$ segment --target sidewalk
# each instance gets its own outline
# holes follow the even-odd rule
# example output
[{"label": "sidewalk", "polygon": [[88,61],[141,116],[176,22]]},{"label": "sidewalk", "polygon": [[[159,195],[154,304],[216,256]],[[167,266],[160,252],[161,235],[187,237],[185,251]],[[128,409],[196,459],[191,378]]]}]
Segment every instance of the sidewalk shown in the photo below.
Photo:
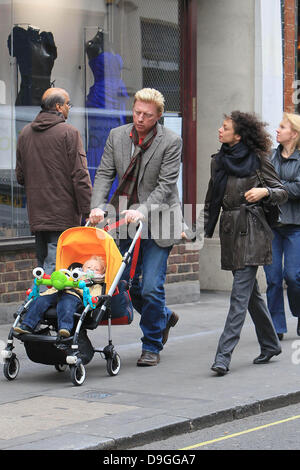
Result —
[{"label": "sidewalk", "polygon": [[[296,334],[296,320],[288,313],[289,331],[281,342],[283,353],[264,365],[253,365],[252,361],[260,352],[251,320],[248,316],[242,332],[241,339],[233,355],[230,371],[225,377],[217,377],[210,369],[215,353],[218,339],[223,327],[229,304],[229,293],[215,292],[201,292],[200,301],[173,305],[172,309],[180,315],[180,321],[171,331],[168,343],[161,355],[161,362],[157,367],[137,368],[136,363],[141,351],[138,314],[131,326],[117,326],[112,329],[113,342],[122,359],[120,374],[113,378],[107,375],[105,362],[97,354],[86,368],[86,380],[82,386],[76,387],[71,384],[69,370],[58,374],[53,367],[32,363],[27,357],[21,344],[16,342],[16,350],[21,366],[18,377],[10,383],[0,374],[0,449],[15,450],[124,449],[150,441],[236,419],[300,401],[299,365],[294,363],[300,362],[300,339]],[[105,346],[108,329],[101,327],[89,334],[94,346]],[[10,325],[0,325],[0,340],[5,341]]]}]

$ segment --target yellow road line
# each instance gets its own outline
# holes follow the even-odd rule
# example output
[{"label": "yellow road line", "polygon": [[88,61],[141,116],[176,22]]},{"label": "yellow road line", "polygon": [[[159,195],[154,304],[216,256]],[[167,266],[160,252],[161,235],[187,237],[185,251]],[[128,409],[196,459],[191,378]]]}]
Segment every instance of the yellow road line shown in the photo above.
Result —
[{"label": "yellow road line", "polygon": [[263,429],[280,424],[294,420],[299,419],[300,415],[296,415],[282,420],[271,423],[253,428],[249,429],[239,432],[226,436],[221,437],[207,441],[203,442],[190,446],[180,449],[178,450],[188,450],[193,449],[207,445],[229,439],[235,437],[243,435],[249,433]]}]

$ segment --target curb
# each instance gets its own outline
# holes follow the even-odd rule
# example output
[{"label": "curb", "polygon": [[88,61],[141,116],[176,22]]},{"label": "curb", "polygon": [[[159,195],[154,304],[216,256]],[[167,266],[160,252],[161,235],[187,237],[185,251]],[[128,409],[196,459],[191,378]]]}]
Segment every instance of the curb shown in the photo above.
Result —
[{"label": "curb", "polygon": [[251,403],[230,408],[211,413],[197,418],[183,420],[176,423],[170,424],[135,434],[129,437],[116,439],[111,438],[96,446],[85,448],[92,450],[129,450],[134,446],[142,446],[162,439],[166,439],[173,436],[187,433],[244,418],[269,411],[287,406],[296,404],[300,402],[300,391],[292,392],[287,394],[256,401]]}]

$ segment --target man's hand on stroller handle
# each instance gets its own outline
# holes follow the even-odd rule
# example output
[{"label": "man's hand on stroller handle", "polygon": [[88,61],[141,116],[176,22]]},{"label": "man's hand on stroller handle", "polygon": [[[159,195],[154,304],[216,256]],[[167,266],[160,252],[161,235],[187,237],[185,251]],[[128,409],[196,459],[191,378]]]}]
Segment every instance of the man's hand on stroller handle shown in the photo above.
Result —
[{"label": "man's hand on stroller handle", "polygon": [[93,209],[92,209],[89,215],[89,223],[92,225],[96,225],[103,221],[105,217],[107,214],[108,213],[99,208],[95,208]]},{"label": "man's hand on stroller handle", "polygon": [[125,216],[125,221],[127,224],[132,222],[135,223],[136,223],[145,218],[143,214],[139,211],[130,209],[131,210],[125,210],[121,212],[122,213],[120,214]]},{"label": "man's hand on stroller handle", "polygon": [[[145,219],[144,215],[139,211],[138,210],[128,209],[130,210],[125,210],[121,212],[121,215],[123,215],[125,219],[125,223],[127,224],[132,223],[136,223],[140,221]],[[107,212],[106,212],[99,208],[95,208],[91,210],[88,221],[91,225],[96,225],[102,222],[107,215]]]}]

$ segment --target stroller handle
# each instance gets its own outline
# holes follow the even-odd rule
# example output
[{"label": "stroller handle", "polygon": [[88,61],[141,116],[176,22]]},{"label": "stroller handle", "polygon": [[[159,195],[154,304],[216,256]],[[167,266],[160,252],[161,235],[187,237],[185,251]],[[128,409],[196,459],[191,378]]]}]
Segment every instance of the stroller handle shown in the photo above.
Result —
[{"label": "stroller handle", "polygon": [[[117,286],[121,278],[124,269],[126,265],[126,261],[123,259],[121,267],[118,272],[109,290],[107,295],[111,297],[114,293]],[[138,226],[135,235],[127,252],[125,256],[131,256],[136,243],[140,237],[142,232],[143,224],[141,220],[138,222]],[[124,218],[110,225],[107,224],[104,228],[104,230],[108,232],[113,229],[119,226],[120,225],[124,225],[125,223],[125,218]],[[88,220],[85,226],[87,226],[86,227],[91,225]]]},{"label": "stroller handle", "polygon": [[135,246],[139,239],[140,239],[143,226],[142,221],[139,221],[137,230],[135,235],[128,249],[127,253],[125,253],[122,263],[122,264],[108,292],[108,295],[111,296],[113,295],[118,284],[122,276],[124,270],[129,258],[131,258],[133,250],[134,250]]},{"label": "stroller handle", "polygon": [[[92,226],[93,226],[89,220],[87,220],[86,224],[85,222],[85,227]],[[104,218],[107,217],[108,213],[108,211],[104,211]]]},{"label": "stroller handle", "polygon": [[[107,232],[108,232],[113,229],[125,224],[125,218],[121,218],[123,219],[119,219],[118,221],[111,224],[108,224],[108,223],[102,228]],[[139,236],[142,230],[143,224],[141,220],[140,219],[137,223],[138,227],[137,230],[138,236]],[[85,227],[92,226],[93,226],[90,222],[89,220],[88,220],[85,225]],[[108,212],[105,212],[105,217],[107,216]]]}]

